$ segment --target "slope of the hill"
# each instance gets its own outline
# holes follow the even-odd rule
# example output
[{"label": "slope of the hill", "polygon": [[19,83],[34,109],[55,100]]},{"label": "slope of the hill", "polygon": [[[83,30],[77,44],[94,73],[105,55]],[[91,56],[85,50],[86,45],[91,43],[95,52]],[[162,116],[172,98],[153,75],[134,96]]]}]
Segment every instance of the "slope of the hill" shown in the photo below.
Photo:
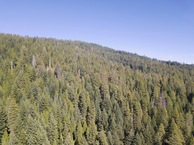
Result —
[{"label": "slope of the hill", "polygon": [[125,145],[175,144],[179,145],[186,144],[194,145],[194,120],[194,66],[172,62],[164,62],[124,52],[117,51],[94,44],[76,41],[65,41],[52,39],[23,37],[12,35],[0,34],[0,138],[0,142],[4,145],[39,144],[52,145],[91,145],[95,144],[104,145]]}]

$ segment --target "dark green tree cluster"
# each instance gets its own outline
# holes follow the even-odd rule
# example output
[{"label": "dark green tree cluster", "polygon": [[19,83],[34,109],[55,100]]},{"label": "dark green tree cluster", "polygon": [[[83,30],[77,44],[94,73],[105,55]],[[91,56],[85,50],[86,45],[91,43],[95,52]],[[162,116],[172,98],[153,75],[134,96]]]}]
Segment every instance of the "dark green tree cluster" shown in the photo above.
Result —
[{"label": "dark green tree cluster", "polygon": [[161,144],[171,145],[194,144],[194,66],[175,62],[164,62],[155,60],[129,53],[117,51],[94,44],[76,41],[67,41],[52,39],[51,38],[23,37],[15,35],[0,34],[0,122],[0,144],[5,145],[41,145],[112,145],[163,145]]}]

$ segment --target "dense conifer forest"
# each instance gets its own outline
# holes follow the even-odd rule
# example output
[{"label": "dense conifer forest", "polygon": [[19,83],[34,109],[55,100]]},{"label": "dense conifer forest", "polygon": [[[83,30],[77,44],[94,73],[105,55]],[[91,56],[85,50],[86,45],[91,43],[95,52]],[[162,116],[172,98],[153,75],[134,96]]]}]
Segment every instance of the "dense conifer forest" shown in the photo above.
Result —
[{"label": "dense conifer forest", "polygon": [[0,34],[0,140],[0,144],[5,145],[111,145],[160,145],[164,144],[169,145],[194,145],[194,66],[175,62],[168,62],[152,59],[134,54],[118,51],[98,45],[79,41],[59,40],[49,38],[27,37],[23,37],[16,35]]}]

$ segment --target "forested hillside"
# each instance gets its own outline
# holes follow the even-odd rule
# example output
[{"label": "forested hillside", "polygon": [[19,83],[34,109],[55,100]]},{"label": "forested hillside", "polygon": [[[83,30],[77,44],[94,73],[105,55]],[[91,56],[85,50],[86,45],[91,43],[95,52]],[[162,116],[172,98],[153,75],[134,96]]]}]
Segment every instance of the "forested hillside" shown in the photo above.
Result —
[{"label": "forested hillside", "polygon": [[194,145],[194,66],[172,62],[163,62],[136,55],[107,48],[94,44],[76,41],[67,41],[44,38],[37,38],[23,37],[15,35],[0,34],[0,140],[0,144],[5,145],[101,145],[160,145],[164,144],[171,145],[181,145],[183,144]]}]

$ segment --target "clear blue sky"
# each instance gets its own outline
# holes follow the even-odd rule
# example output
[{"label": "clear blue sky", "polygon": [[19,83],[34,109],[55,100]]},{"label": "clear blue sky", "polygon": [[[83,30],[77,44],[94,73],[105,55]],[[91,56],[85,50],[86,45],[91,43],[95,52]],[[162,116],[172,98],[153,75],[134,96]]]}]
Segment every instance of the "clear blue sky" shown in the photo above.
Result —
[{"label": "clear blue sky", "polygon": [[9,33],[23,35],[45,37],[52,37],[61,39],[82,40],[80,41],[92,42],[118,50],[122,50],[163,60],[177,61],[187,63],[194,63],[194,0],[0,0],[0,33]]}]

